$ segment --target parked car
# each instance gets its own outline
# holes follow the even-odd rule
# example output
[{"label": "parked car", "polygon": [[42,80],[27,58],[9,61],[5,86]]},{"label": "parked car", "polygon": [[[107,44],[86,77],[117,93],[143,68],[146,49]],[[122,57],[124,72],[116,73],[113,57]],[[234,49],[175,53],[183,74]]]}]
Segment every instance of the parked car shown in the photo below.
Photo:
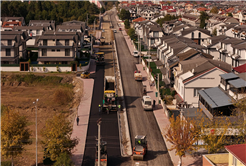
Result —
[{"label": "parked car", "polygon": [[153,110],[152,104],[152,100],[150,96],[143,96],[142,101],[142,103],[144,110]]},{"label": "parked car", "polygon": [[83,73],[82,71],[81,78],[90,78],[90,72],[86,71],[84,71]]},{"label": "parked car", "polygon": [[105,32],[104,28],[103,30],[102,28],[102,32]]},{"label": "parked car", "polygon": [[123,29],[119,28],[119,32],[120,31]]},{"label": "parked car", "polygon": [[136,57],[140,56],[138,55],[138,51],[135,50],[133,53],[134,58],[135,57]]},{"label": "parked car", "polygon": [[112,31],[115,33],[117,33],[117,31],[115,30]]}]

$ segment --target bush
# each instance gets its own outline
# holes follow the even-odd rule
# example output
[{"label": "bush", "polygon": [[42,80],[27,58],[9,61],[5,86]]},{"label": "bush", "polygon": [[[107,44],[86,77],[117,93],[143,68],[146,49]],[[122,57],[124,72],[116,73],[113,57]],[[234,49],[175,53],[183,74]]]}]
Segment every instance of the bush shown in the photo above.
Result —
[{"label": "bush", "polygon": [[1,164],[1,166],[11,166],[12,164],[12,162],[10,161],[2,161]]},{"label": "bush", "polygon": [[61,153],[57,159],[57,160],[54,164],[53,166],[73,166],[72,159],[71,161],[70,157],[67,152],[63,152],[65,153]]},{"label": "bush", "polygon": [[156,65],[155,62],[150,62],[150,68],[152,69],[156,69]]},{"label": "bush", "polygon": [[56,90],[53,97],[54,102],[58,104],[63,105],[67,104],[72,100],[73,96],[73,91],[71,89],[67,88],[60,88]]}]

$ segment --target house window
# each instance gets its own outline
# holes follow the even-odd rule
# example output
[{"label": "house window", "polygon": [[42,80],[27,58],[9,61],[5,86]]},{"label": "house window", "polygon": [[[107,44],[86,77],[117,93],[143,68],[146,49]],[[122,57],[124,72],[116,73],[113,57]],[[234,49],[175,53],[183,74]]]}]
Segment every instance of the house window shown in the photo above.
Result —
[{"label": "house window", "polygon": [[55,49],[52,49],[52,52],[55,52]]},{"label": "house window", "polygon": [[201,38],[201,33],[199,31],[199,38]]},{"label": "house window", "polygon": [[11,54],[11,50],[10,49],[6,49],[6,56],[11,56],[10,52]]},{"label": "house window", "polygon": [[70,49],[65,49],[65,56],[70,56]]},{"label": "house window", "polygon": [[42,56],[47,56],[47,49],[42,49]]},{"label": "house window", "polygon": [[60,52],[60,49],[57,49],[57,52]]},{"label": "house window", "polygon": [[226,49],[226,44],[224,44],[224,49]]},{"label": "house window", "polygon": [[156,40],[152,39],[151,40],[151,44],[154,44],[154,41]]},{"label": "house window", "polygon": [[200,88],[194,88],[194,97],[197,97],[198,95],[198,91],[202,89]]},{"label": "house window", "polygon": [[241,50],[238,50],[238,55],[241,55]]},{"label": "house window", "polygon": [[69,40],[66,39],[65,41],[65,45],[68,46],[69,46]]},{"label": "house window", "polygon": [[47,40],[45,40],[47,39],[43,40],[43,45],[46,46],[47,46]]},{"label": "house window", "polygon": [[8,46],[11,46],[12,44],[12,40],[8,40]]},{"label": "house window", "polygon": [[153,36],[155,37],[159,37],[159,32],[153,32]]},{"label": "house window", "polygon": [[36,34],[39,34],[40,32],[40,30],[36,30]]},{"label": "house window", "polygon": [[194,37],[194,32],[192,32],[192,40]]},{"label": "house window", "polygon": [[59,42],[59,39],[57,39],[57,42]]},{"label": "house window", "polygon": [[233,155],[233,159],[232,164],[233,166],[237,166],[237,160]]}]

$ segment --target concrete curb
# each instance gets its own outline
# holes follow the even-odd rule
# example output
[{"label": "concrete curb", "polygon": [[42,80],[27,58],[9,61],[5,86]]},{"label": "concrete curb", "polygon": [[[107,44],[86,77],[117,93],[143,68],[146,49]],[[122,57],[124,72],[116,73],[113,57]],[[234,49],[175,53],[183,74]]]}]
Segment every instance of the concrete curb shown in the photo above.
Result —
[{"label": "concrete curb", "polygon": [[126,107],[124,98],[124,94],[123,90],[121,74],[120,75],[119,61],[116,47],[116,43],[114,39],[115,51],[115,52],[117,60],[117,66],[119,70],[118,74],[119,78],[119,88],[121,91],[121,97],[123,101],[122,103],[123,113],[124,118],[125,116],[124,120],[125,118],[126,137],[128,139],[127,143],[127,147],[129,147],[127,152],[126,153],[122,144],[122,137],[120,124],[121,124],[120,120],[120,116],[119,112],[117,112],[118,118],[118,123],[120,139],[121,151],[121,155],[124,157],[128,157],[132,155],[132,149],[130,136],[128,122],[126,111]]}]

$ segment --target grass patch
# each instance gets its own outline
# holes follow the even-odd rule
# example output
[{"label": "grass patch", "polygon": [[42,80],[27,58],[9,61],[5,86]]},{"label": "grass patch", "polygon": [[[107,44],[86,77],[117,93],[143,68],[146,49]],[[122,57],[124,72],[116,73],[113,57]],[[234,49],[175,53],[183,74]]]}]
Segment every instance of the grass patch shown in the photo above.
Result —
[{"label": "grass patch", "polygon": [[60,88],[56,90],[53,96],[53,101],[58,104],[63,105],[67,104],[72,101],[73,97],[73,91],[69,88]]},{"label": "grass patch", "polygon": [[63,78],[62,77],[54,76],[40,76],[32,74],[27,74],[23,75],[19,74],[13,74],[10,79],[10,81],[14,82],[15,81],[20,82],[24,82],[28,84],[29,86],[36,85],[61,85],[65,87],[71,88],[73,87],[72,85],[67,83],[62,84],[59,82],[61,82]]}]

